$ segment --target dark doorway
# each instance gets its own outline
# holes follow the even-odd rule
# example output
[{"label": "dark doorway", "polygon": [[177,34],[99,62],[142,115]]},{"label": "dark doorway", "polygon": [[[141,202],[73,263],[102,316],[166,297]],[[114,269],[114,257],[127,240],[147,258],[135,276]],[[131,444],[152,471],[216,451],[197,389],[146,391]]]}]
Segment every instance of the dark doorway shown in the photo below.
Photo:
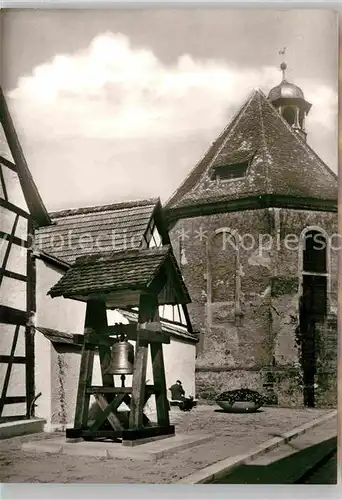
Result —
[{"label": "dark doorway", "polygon": [[304,405],[308,407],[315,407],[315,390],[314,386],[316,371],[317,349],[317,343],[316,334],[317,324],[324,321],[327,313],[327,270],[326,247],[326,241],[323,234],[317,231],[310,231],[306,235],[303,253],[302,288],[302,295],[300,299],[300,329],[301,351],[301,362],[303,371],[304,393]]}]

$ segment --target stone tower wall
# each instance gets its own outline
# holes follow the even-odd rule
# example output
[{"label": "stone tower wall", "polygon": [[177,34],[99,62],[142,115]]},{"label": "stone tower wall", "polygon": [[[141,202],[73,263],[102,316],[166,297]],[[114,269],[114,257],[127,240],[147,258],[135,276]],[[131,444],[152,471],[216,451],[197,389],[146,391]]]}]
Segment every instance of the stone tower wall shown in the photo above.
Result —
[{"label": "stone tower wall", "polygon": [[[196,391],[200,398],[212,399],[221,391],[245,386],[262,391],[266,373],[270,368],[275,374],[275,387],[280,404],[286,406],[301,406],[303,397],[300,382],[301,378],[296,331],[299,322],[298,307],[300,279],[300,262],[299,239],[303,230],[308,227],[318,227],[324,230],[337,249],[338,237],[332,238],[337,232],[337,215],[332,213],[271,208],[209,215],[179,220],[170,231],[171,240],[192,300],[189,310],[193,324],[200,334],[196,365]],[[330,276],[329,313],[334,313],[337,305],[337,250],[330,250]]]}]

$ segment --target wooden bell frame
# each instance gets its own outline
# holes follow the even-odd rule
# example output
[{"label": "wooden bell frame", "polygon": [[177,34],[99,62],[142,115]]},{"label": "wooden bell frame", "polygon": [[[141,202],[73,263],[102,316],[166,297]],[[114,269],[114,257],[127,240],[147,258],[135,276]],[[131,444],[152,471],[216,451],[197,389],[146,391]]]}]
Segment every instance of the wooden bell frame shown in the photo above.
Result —
[{"label": "wooden bell frame", "polygon": [[[123,444],[134,444],[155,438],[168,437],[174,435],[174,426],[170,424],[162,343],[170,343],[170,336],[162,332],[158,308],[158,295],[153,293],[141,293],[139,299],[139,312],[137,324],[107,326],[107,308],[105,300],[87,300],[84,335],[77,335],[75,340],[83,343],[81,358],[75,416],[74,427],[66,430],[66,438],[82,438],[86,440],[93,440],[106,438],[115,440],[121,439]],[[110,348],[122,334],[126,335],[128,340],[136,340],[134,366],[132,380],[132,387],[121,387],[115,386],[114,375],[104,374],[104,368],[110,354]],[[102,386],[91,386],[93,369],[94,353],[98,349],[101,366]],[[148,400],[154,394],[156,399],[157,423],[152,423],[144,412],[144,408]],[[93,422],[89,423],[89,408],[91,394],[95,397],[101,412]],[[153,385],[146,385],[146,374],[148,354],[150,348],[153,376]],[[123,401],[129,408],[129,412],[117,411]]]}]

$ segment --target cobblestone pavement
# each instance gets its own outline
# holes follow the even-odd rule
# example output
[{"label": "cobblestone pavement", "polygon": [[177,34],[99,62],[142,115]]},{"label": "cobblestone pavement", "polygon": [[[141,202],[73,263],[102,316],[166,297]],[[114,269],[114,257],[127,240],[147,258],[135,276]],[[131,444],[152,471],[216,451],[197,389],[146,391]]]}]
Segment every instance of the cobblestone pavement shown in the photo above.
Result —
[{"label": "cobblestone pavement", "polygon": [[211,441],[174,454],[154,462],[135,461],[128,459],[123,460],[80,456],[25,452],[21,450],[21,443],[28,441],[46,439],[57,436],[61,437],[61,433],[47,434],[43,433],[0,441],[0,481],[4,483],[14,482],[43,483],[76,483],[80,482],[97,483],[174,483],[200,469],[225,458],[246,452],[270,439],[305,423],[322,416],[332,410],[312,410],[264,408],[255,413],[245,414],[231,414],[222,412],[214,406],[199,406],[187,414],[175,409],[171,413],[171,422],[175,424],[177,433],[200,433],[212,435]]}]

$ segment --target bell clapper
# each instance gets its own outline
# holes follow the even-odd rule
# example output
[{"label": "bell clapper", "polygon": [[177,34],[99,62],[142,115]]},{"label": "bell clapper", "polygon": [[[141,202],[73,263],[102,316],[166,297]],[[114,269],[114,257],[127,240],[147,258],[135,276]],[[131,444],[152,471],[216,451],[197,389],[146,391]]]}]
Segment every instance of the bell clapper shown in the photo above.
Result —
[{"label": "bell clapper", "polygon": [[125,379],[126,377],[123,373],[121,376],[121,387],[125,387]]}]

